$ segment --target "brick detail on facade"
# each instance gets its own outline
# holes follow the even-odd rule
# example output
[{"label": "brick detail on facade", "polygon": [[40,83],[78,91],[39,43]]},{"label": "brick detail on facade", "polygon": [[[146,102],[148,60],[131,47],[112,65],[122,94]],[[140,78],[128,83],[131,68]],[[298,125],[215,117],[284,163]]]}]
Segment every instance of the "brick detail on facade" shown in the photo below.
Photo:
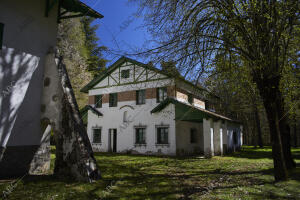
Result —
[{"label": "brick detail on facade", "polygon": [[176,98],[184,101],[188,101],[188,95],[178,91],[176,91]]},{"label": "brick detail on facade", "polygon": [[109,103],[109,94],[103,94],[102,99],[102,103],[104,104],[105,103]]},{"label": "brick detail on facade", "polygon": [[168,85],[167,90],[168,97],[173,97],[174,99],[175,95],[175,86],[169,86]]},{"label": "brick detail on facade", "polygon": [[150,88],[146,89],[146,99],[155,99],[156,97],[156,88]]},{"label": "brick detail on facade", "polygon": [[129,91],[121,92],[118,93],[118,102],[127,101],[135,101],[136,99],[136,92],[134,89],[133,91]]},{"label": "brick detail on facade", "polygon": [[[129,91],[119,92],[118,95],[118,102],[129,101],[136,101],[136,90],[131,90],[133,91]],[[156,97],[157,88],[147,88],[146,91],[145,95],[146,99],[155,99]],[[175,87],[173,86],[169,86],[168,85],[167,90],[168,97],[175,97]],[[103,94],[102,101],[103,105],[105,103],[109,103],[109,94]],[[95,104],[95,96],[89,96],[88,104]]]},{"label": "brick detail on facade", "polygon": [[199,107],[205,109],[205,102],[198,99],[194,98],[194,105]]},{"label": "brick detail on facade", "polygon": [[89,96],[88,99],[88,103],[89,105],[94,104],[95,104],[95,96]]}]

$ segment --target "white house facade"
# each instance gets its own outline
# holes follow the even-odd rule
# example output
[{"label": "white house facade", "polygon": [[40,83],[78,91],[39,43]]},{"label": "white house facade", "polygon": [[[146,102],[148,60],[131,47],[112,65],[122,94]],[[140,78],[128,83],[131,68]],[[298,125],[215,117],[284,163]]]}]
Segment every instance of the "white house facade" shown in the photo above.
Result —
[{"label": "white house facade", "polygon": [[194,154],[219,155],[226,151],[237,150],[242,144],[242,129],[241,125],[233,120],[210,111],[207,109],[209,92],[203,88],[197,87],[182,78],[175,78],[161,70],[125,57],[122,57],[111,66],[108,69],[106,73],[96,78],[81,90],[89,95],[89,109],[87,109],[87,131],[94,151],[105,152],[135,153],[146,154],[181,155]]}]

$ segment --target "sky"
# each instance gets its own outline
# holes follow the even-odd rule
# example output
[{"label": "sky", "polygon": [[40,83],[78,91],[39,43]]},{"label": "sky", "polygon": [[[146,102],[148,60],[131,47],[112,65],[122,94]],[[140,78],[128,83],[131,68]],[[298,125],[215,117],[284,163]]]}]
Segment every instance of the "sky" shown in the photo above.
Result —
[{"label": "sky", "polygon": [[99,24],[99,27],[96,33],[99,38],[100,38],[99,45],[108,47],[110,50],[119,52],[114,54],[110,53],[104,55],[105,58],[111,60],[108,65],[115,61],[125,53],[131,52],[132,48],[142,48],[146,40],[150,38],[150,36],[145,29],[140,27],[143,22],[143,18],[134,18],[129,25],[123,25],[131,19],[133,19],[132,15],[137,11],[137,6],[133,4],[129,4],[126,0],[81,0],[81,1],[100,13],[105,17],[101,19],[96,19],[92,24]]}]

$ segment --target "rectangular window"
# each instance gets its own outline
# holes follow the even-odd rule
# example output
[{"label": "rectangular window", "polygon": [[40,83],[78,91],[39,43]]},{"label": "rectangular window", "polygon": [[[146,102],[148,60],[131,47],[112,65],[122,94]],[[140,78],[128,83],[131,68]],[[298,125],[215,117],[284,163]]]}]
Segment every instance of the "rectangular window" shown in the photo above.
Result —
[{"label": "rectangular window", "polygon": [[101,143],[101,129],[100,128],[97,128],[93,129],[93,143]]},{"label": "rectangular window", "polygon": [[157,101],[158,103],[161,102],[167,98],[167,88],[165,87],[161,87],[163,88],[157,88]]},{"label": "rectangular window", "polygon": [[136,135],[136,142],[134,143],[139,144],[146,144],[146,128],[137,128],[135,129]]},{"label": "rectangular window", "polygon": [[233,141],[234,145],[237,145],[238,143],[237,132],[235,131],[233,131]]},{"label": "rectangular window", "polygon": [[101,108],[102,106],[102,97],[104,96],[100,95],[96,95],[95,98],[95,107],[97,108]]},{"label": "rectangular window", "polygon": [[138,105],[145,104],[145,90],[140,90],[136,91],[136,104]]},{"label": "rectangular window", "polygon": [[189,94],[188,97],[188,102],[191,104],[193,104],[194,100],[193,95]]},{"label": "rectangular window", "polygon": [[2,49],[3,41],[4,28],[4,24],[2,23],[0,23],[0,51]]},{"label": "rectangular window", "polygon": [[167,127],[160,127],[158,128],[157,129],[157,144],[168,144],[168,132],[169,128]]},{"label": "rectangular window", "polygon": [[117,99],[118,95],[117,93],[112,93],[110,94],[109,95],[109,107],[117,107],[118,97]]},{"label": "rectangular window", "polygon": [[131,71],[128,69],[126,70],[122,70],[121,73],[121,77],[124,78],[129,78],[130,74],[129,72]]},{"label": "rectangular window", "polygon": [[197,135],[196,129],[190,129],[190,143],[196,143],[197,142],[196,137],[196,133]]}]

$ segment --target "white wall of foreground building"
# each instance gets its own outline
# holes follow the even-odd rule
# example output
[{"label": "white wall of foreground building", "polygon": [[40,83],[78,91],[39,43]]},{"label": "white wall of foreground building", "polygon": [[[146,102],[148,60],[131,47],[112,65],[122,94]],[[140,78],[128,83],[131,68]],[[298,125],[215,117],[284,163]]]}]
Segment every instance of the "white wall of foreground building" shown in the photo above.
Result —
[{"label": "white wall of foreground building", "polygon": [[0,51],[0,178],[4,177],[21,176],[27,173],[39,173],[45,171],[49,168],[50,154],[48,155],[48,149],[40,145],[45,143],[45,138],[41,132],[41,107],[43,84],[43,75],[46,64],[46,56],[49,50],[53,48],[56,44],[57,26],[57,14],[58,4],[55,4],[50,12],[48,17],[45,17],[45,9],[46,1],[34,0],[28,0],[24,1],[16,0],[1,0],[0,13],[0,23],[4,23],[3,45]]},{"label": "white wall of foreground building", "polygon": [[43,73],[45,62],[45,57],[49,48],[55,46],[56,42],[57,24],[57,5],[55,5],[47,18],[45,16],[45,1],[33,0],[20,1],[18,0],[2,0],[0,10],[0,22],[4,24],[3,45],[2,50],[0,50],[0,143],[1,147],[10,146],[39,145],[41,137],[40,130],[40,107],[41,101],[43,82]]},{"label": "white wall of foreground building", "polygon": [[[156,103],[156,99],[146,99],[146,104],[140,105],[136,105],[136,101],[118,102],[118,107],[109,107],[108,103],[103,104],[99,110],[103,115],[103,117],[99,117],[90,111],[88,113],[88,125],[87,130],[94,150],[97,151],[107,152],[109,149],[109,129],[117,129],[117,152],[121,152],[124,153],[128,151],[146,154],[159,154],[176,155],[175,119],[175,108],[173,104],[169,104],[162,112],[151,114],[150,111],[159,103]],[[156,128],[162,126],[169,127],[168,145],[156,144]],[[146,127],[146,145],[135,145],[135,127]],[[97,128],[95,127],[101,128],[102,140],[101,144],[93,144],[93,128]],[[128,122],[123,122],[123,114],[126,110]],[[121,108],[122,106],[126,107]]]},{"label": "white wall of foreground building", "polygon": [[[198,154],[202,154],[204,151],[204,146],[203,148],[204,143],[203,130],[203,123],[195,122],[180,121],[176,121],[176,147],[177,155]],[[191,143],[191,129],[194,129],[196,134],[195,143]]]},{"label": "white wall of foreground building", "polygon": [[215,121],[211,119],[203,119],[203,127],[204,149],[204,154],[208,157],[216,155],[222,155],[227,152],[232,152],[238,150],[242,145],[242,131],[243,127],[239,124],[221,120]]}]

